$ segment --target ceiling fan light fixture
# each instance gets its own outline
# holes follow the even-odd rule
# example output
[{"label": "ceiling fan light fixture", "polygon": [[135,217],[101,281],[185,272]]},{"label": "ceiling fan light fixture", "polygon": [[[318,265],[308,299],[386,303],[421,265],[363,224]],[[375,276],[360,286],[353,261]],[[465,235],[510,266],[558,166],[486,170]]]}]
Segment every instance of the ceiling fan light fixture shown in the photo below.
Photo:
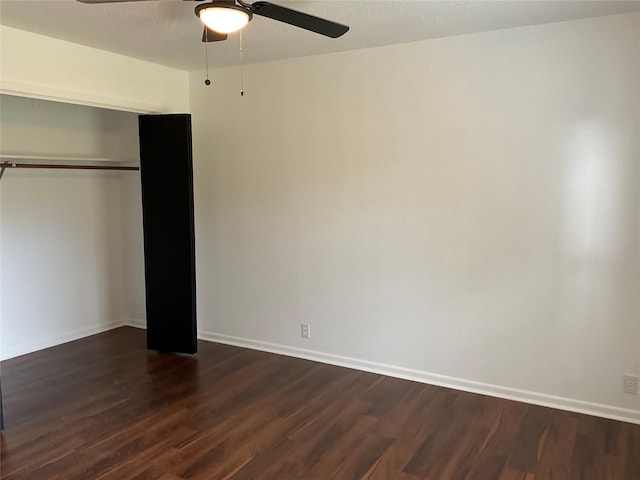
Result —
[{"label": "ceiling fan light fixture", "polygon": [[202,22],[210,29],[220,33],[226,34],[235,32],[241,29],[248,24],[252,17],[251,11],[247,8],[237,5],[233,2],[214,2],[201,4],[196,7],[195,12]]}]

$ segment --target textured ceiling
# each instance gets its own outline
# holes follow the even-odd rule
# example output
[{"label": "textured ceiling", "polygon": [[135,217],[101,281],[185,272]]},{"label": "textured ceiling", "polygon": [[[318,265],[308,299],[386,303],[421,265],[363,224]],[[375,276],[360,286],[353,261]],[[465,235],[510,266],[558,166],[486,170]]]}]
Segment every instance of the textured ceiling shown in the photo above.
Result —
[{"label": "textured ceiling", "polygon": [[[476,1],[376,0],[312,0],[282,1],[275,0],[278,4],[350,25],[351,30],[340,39],[331,39],[262,17],[255,17],[243,32],[244,62],[251,63],[386,45],[475,32],[640,11],[640,1],[589,0],[569,1],[556,0]],[[106,4],[85,4],[70,0],[0,0],[0,23],[17,28],[186,70],[201,70],[204,66],[205,47],[201,42],[202,26],[194,13],[195,1],[161,0]],[[235,33],[228,41],[209,44],[209,61],[212,68],[239,64],[239,36]]]}]

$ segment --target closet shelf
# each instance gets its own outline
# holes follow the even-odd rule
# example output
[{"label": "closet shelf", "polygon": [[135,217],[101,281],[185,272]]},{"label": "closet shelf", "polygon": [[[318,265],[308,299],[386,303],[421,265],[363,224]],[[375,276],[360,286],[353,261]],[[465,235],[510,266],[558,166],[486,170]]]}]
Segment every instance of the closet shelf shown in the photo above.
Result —
[{"label": "closet shelf", "polygon": [[89,157],[71,156],[59,156],[37,155],[28,155],[16,154],[0,153],[0,160],[4,163],[62,163],[72,165],[79,163],[111,164],[116,165],[120,165],[138,163],[138,160],[129,160],[123,161],[110,158]]}]

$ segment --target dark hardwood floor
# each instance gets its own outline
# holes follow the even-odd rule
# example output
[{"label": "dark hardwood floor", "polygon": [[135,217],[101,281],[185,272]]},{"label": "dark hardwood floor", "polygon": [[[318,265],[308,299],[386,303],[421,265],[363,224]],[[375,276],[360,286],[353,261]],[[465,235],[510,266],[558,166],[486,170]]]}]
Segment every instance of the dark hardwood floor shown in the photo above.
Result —
[{"label": "dark hardwood floor", "polygon": [[539,480],[544,479],[640,480],[640,426],[498,399],[271,354],[200,341],[197,356],[165,355],[145,351],[145,331],[129,328],[122,328],[1,363],[6,426],[1,438],[1,477],[6,480],[71,479],[208,479],[362,479],[413,480],[420,479]]}]

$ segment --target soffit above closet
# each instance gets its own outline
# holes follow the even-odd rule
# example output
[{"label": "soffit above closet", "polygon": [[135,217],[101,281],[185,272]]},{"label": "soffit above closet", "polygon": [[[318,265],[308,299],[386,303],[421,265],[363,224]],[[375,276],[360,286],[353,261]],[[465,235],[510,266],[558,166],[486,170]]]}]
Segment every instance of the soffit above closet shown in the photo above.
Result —
[{"label": "soffit above closet", "polygon": [[[245,63],[253,63],[409,42],[469,33],[640,11],[640,1],[528,0],[505,1],[339,0],[284,0],[275,3],[350,25],[350,32],[338,39],[331,39],[263,18],[255,18],[243,33]],[[204,66],[205,47],[201,41],[202,25],[194,13],[196,2],[173,0],[88,5],[71,0],[0,0],[0,24],[185,70],[201,70]],[[239,42],[237,33],[227,41],[209,44],[210,65],[214,68],[239,64]]]}]

